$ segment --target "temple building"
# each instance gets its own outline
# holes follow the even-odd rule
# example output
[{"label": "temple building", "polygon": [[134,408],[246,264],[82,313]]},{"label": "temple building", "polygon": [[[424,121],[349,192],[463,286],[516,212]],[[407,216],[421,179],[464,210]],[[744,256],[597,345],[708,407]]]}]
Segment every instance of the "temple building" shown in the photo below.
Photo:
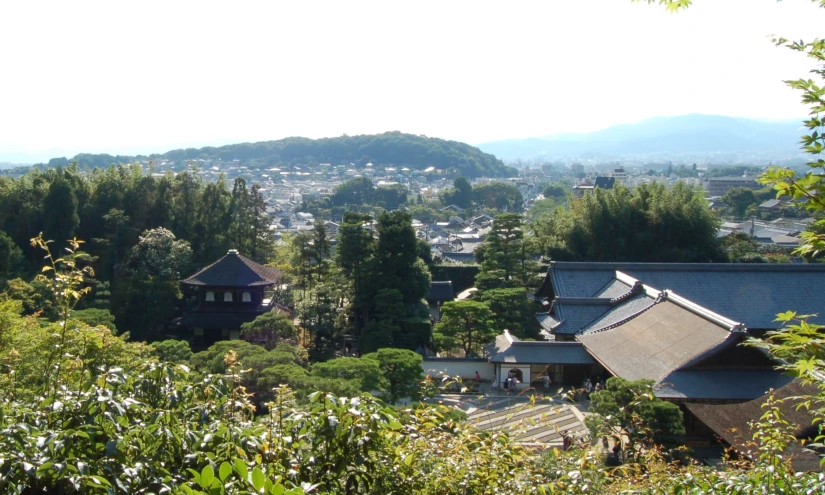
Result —
[{"label": "temple building", "polygon": [[232,340],[240,338],[240,328],[242,324],[253,321],[258,316],[276,309],[274,298],[276,288],[282,275],[280,271],[257,263],[239,254],[237,250],[231,249],[225,256],[181,282],[184,287],[186,306],[183,316],[172,321],[171,328],[181,338],[189,340],[193,349],[205,348],[220,340]]}]

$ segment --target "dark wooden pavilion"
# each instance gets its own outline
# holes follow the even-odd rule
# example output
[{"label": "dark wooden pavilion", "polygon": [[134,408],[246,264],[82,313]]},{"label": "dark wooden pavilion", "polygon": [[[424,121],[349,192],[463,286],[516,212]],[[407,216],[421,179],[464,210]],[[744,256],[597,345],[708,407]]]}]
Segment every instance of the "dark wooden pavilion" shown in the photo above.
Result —
[{"label": "dark wooden pavilion", "polygon": [[239,254],[237,250],[231,249],[225,256],[181,282],[184,286],[187,303],[183,316],[171,322],[173,330],[182,338],[188,339],[194,349],[205,348],[218,341],[240,339],[240,325],[254,320],[257,316],[274,310],[276,306],[274,299],[275,289],[281,278],[281,271],[257,263]]}]

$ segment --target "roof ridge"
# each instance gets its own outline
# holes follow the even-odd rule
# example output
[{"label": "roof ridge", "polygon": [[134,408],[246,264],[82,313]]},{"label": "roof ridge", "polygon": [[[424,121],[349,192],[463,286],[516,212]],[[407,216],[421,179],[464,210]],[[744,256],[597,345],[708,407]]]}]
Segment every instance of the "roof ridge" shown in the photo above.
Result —
[{"label": "roof ridge", "polygon": [[563,261],[550,261],[550,270],[559,269],[574,271],[592,271],[596,270],[613,271],[624,268],[639,269],[644,269],[652,271],[706,271],[723,272],[727,271],[736,272],[781,272],[790,270],[801,272],[820,272],[825,271],[825,264],[807,263],[798,264],[786,263],[768,263],[762,264],[740,263],[678,263],[648,262],[585,262]]},{"label": "roof ridge", "polygon": [[732,320],[710,310],[688,299],[678,295],[671,290],[667,289],[663,291],[663,299],[671,302],[713,323],[726,328],[732,333],[742,333],[746,332],[746,328],[744,324]]}]

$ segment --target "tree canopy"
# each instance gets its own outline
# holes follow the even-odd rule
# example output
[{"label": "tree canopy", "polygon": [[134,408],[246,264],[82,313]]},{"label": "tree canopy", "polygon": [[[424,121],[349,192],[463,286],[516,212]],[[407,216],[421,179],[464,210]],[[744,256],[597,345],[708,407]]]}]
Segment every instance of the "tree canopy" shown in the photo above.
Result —
[{"label": "tree canopy", "polygon": [[234,144],[226,146],[182,149],[147,156],[113,156],[105,154],[78,154],[69,161],[64,158],[51,161],[50,166],[64,166],[74,160],[83,168],[106,168],[113,164],[134,163],[138,159],[173,160],[178,161],[208,159],[230,162],[237,159],[241,164],[264,167],[281,164],[314,165],[321,163],[344,164],[354,163],[364,167],[369,161],[377,165],[392,165],[422,170],[432,166],[468,177],[499,177],[513,175],[515,171],[494,156],[483,152],[475,147],[459,142],[402,133],[397,131],[373,135],[343,136],[313,140],[299,137],[294,137],[273,141]]},{"label": "tree canopy", "polygon": [[552,214],[538,219],[532,226],[536,239],[552,258],[560,260],[673,262],[705,262],[722,261],[726,258],[716,234],[720,221],[710,210],[701,190],[679,182],[670,187],[657,183],[639,185],[631,190],[620,184],[609,190],[598,188],[580,198],[571,199],[569,210],[554,210]]}]

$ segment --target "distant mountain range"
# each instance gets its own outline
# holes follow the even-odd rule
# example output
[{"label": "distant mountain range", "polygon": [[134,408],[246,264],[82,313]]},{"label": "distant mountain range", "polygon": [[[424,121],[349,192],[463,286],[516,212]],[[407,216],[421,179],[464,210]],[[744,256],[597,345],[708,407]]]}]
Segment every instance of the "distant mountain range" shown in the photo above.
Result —
[{"label": "distant mountain range", "polygon": [[711,115],[692,114],[672,117],[657,117],[631,124],[616,125],[595,132],[576,134],[561,134],[541,137],[495,141],[478,145],[479,149],[503,159],[528,159],[542,156],[555,157],[590,154],[617,155],[644,155],[663,154],[667,155],[717,153],[757,153],[783,156],[799,154],[799,138],[803,134],[802,119],[790,121],[767,121]]}]

